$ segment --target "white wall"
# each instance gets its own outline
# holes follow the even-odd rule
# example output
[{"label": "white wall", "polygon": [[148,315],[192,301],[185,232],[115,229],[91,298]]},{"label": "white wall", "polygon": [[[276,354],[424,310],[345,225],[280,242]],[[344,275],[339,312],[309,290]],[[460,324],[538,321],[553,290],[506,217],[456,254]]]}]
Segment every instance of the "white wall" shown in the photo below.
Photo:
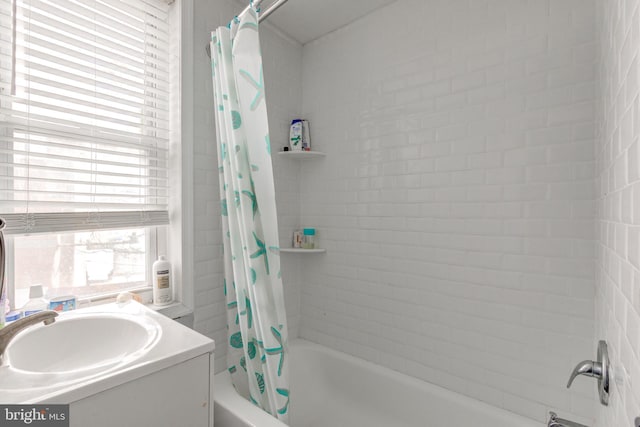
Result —
[{"label": "white wall", "polygon": [[[222,249],[216,143],[210,61],[205,52],[205,47],[210,38],[210,32],[220,25],[224,25],[242,9],[233,2],[226,0],[195,0],[194,47],[195,116],[194,171],[194,233],[195,329],[216,340],[216,371],[226,370],[227,331],[226,326],[226,305],[223,292]],[[302,46],[281,36],[266,25],[262,25],[261,38],[271,140],[274,152],[287,141],[289,121],[299,115],[301,108],[301,82]],[[297,172],[297,165],[273,162],[276,179],[277,202],[282,230],[295,227],[298,220],[299,206],[297,199],[298,183],[291,179]],[[290,260],[284,259],[282,267],[285,285],[286,302],[291,336],[296,336],[299,312],[298,268]]]},{"label": "white wall", "polygon": [[401,0],[303,48],[303,113],[311,122],[313,148],[327,152],[327,159],[306,163],[302,174],[300,198],[303,223],[317,227],[327,255],[304,259],[300,335],[307,338],[544,422],[550,409],[577,421],[591,423],[595,414],[595,381],[579,377],[570,391],[565,388],[569,373],[578,361],[595,356],[594,323],[594,166],[595,2],[582,0]]},{"label": "white wall", "polygon": [[601,61],[599,85],[598,135],[596,148],[597,202],[596,338],[607,340],[615,372],[621,382],[614,383],[609,407],[598,406],[597,427],[621,426],[633,426],[633,419],[640,415],[640,198],[640,148],[638,144],[640,108],[639,102],[640,70],[638,63],[640,18],[637,0],[604,0],[599,7]]}]

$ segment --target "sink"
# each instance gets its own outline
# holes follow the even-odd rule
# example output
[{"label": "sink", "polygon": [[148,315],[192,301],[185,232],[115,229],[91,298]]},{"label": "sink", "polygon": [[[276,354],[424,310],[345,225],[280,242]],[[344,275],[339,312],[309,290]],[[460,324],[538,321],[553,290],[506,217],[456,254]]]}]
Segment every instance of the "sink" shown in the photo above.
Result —
[{"label": "sink", "polygon": [[136,316],[124,314],[96,313],[76,314],[72,312],[58,316],[53,324],[47,326],[43,325],[34,326],[25,330],[16,336],[5,351],[5,362],[11,370],[44,375],[71,375],[75,377],[101,373],[121,366],[139,358],[155,345],[161,334],[161,329],[157,322],[147,316]]},{"label": "sink", "polygon": [[[161,313],[134,301],[102,304],[61,313],[51,325],[38,324],[24,329],[9,342],[0,365],[0,396],[3,404],[68,404],[97,396],[103,392],[158,374],[165,375],[166,370],[200,358],[204,353],[208,354],[209,365],[213,363],[214,341],[182,325]],[[81,425],[92,425],[87,421]],[[137,404],[135,400],[126,403]]]}]

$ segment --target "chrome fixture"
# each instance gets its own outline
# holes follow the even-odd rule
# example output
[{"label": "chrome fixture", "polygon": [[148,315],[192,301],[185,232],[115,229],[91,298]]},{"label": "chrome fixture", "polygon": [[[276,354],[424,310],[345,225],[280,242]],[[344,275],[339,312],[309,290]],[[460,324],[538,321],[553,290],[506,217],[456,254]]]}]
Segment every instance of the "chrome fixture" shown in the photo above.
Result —
[{"label": "chrome fixture", "polygon": [[607,407],[609,399],[610,365],[606,342],[601,340],[598,344],[597,355],[597,361],[586,360],[579,363],[574,369],[570,376],[567,386],[569,388],[574,380],[578,375],[582,375],[595,378],[598,380],[598,387],[600,402]]},{"label": "chrome fixture", "polygon": [[556,413],[549,411],[550,418],[547,427],[588,427],[582,424],[571,421],[564,419],[558,417]]},{"label": "chrome fixture", "polygon": [[[266,19],[273,13],[286,3],[289,0],[276,0],[265,10],[259,13],[258,20],[259,23]],[[261,4],[264,0],[253,0],[253,7],[259,8]],[[205,47],[206,52],[209,58],[211,58],[211,50],[210,45],[208,42]],[[248,11],[252,7],[249,4],[238,16],[243,14]]]},{"label": "chrome fixture", "polygon": [[17,320],[1,329],[0,330],[0,364],[2,364],[5,351],[11,341],[18,333],[32,325],[42,322],[46,325],[54,323],[58,313],[54,311],[46,310],[48,311],[43,311],[32,314],[24,318]]},{"label": "chrome fixture", "polygon": [[558,417],[556,413],[549,411],[550,418],[547,427],[588,427],[585,425],[581,424],[571,421],[564,419]]}]

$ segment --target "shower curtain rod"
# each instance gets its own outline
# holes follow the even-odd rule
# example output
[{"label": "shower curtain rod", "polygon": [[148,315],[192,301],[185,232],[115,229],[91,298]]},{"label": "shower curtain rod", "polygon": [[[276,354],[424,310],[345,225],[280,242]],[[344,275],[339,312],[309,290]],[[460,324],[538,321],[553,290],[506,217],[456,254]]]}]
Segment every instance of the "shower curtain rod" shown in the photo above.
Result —
[{"label": "shower curtain rod", "polygon": [[[258,22],[261,22],[266,19],[274,12],[289,0],[277,0],[268,8],[263,12],[259,14]],[[265,0],[256,0],[254,4],[257,8]],[[251,6],[247,6],[242,13],[244,13],[249,10]]]},{"label": "shower curtain rod", "polygon": [[[268,8],[263,12],[259,13],[258,21],[259,23],[266,19],[274,12],[287,2],[289,0],[277,0]],[[262,4],[264,0],[257,0],[252,3],[257,8]],[[208,56],[211,57],[210,45],[208,43],[206,46],[206,51]],[[246,12],[252,7],[249,5],[237,16],[240,16]]]}]

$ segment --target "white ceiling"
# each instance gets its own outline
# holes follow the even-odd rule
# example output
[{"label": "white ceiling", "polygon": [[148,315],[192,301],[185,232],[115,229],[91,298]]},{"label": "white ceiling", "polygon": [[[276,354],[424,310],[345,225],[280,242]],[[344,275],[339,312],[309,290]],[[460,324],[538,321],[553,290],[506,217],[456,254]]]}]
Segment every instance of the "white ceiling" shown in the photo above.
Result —
[{"label": "white ceiling", "polygon": [[[379,8],[394,2],[396,0],[289,0],[268,18],[269,22],[291,37],[303,44],[307,43],[346,25]],[[262,10],[266,10],[275,0],[264,0],[261,6]],[[247,0],[235,0],[245,6],[250,2]]]}]

